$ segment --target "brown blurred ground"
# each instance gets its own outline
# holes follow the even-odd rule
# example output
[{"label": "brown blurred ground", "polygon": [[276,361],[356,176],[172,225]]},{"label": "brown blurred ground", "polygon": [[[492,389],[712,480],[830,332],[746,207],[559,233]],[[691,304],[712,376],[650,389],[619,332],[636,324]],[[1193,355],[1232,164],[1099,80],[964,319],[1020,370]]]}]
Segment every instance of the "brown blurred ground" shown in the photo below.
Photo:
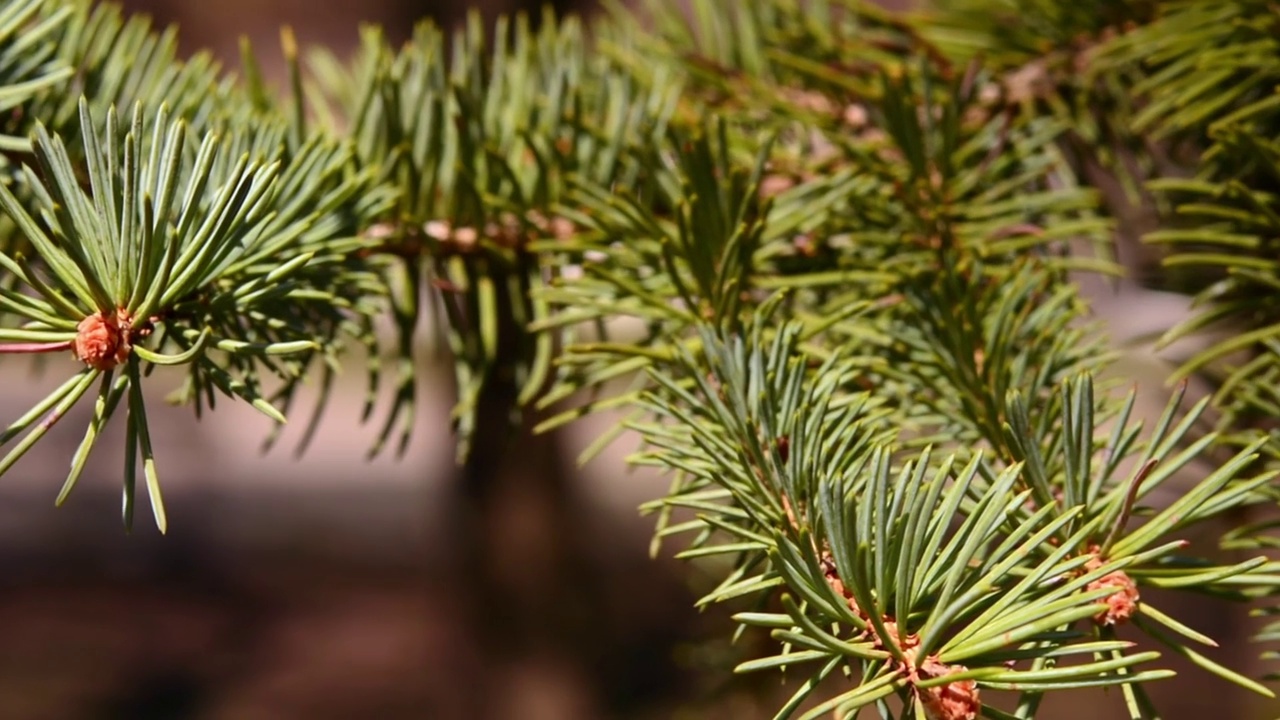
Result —
[{"label": "brown blurred ground", "polygon": [[[554,444],[513,440],[502,456],[503,492],[489,520],[496,564],[487,570],[499,601],[477,610],[456,520],[455,473],[446,416],[451,391],[444,379],[425,390],[417,440],[404,461],[363,461],[371,432],[353,427],[363,390],[354,371],[310,452],[299,461],[290,456],[288,443],[265,457],[257,452],[269,424],[245,406],[228,403],[198,426],[188,410],[150,404],[172,528],[168,537],[157,537],[142,506],[134,535],[124,536],[118,523],[120,436],[110,432],[99,445],[93,467],[65,508],[51,507],[84,419],[72,416],[0,486],[0,719],[230,720],[384,718],[520,718],[532,720],[590,720],[594,718],[766,718],[789,691],[772,676],[732,679],[726,669],[759,646],[728,647],[724,613],[693,613],[691,603],[708,580],[686,566],[646,557],[649,525],[634,508],[666,487],[660,478],[622,472],[623,446],[580,472],[568,461],[608,420],[575,428]],[[293,24],[302,40],[340,47],[353,43],[357,20],[379,20],[400,37],[432,4],[374,0],[363,2],[134,0],[129,5],[182,24],[184,48],[210,47],[234,59],[236,36],[248,32],[267,56],[282,22]],[[1156,689],[1169,698],[1167,718],[1245,718],[1260,705],[1225,684],[1196,678]],[[57,362],[38,383],[24,364],[6,362],[0,368],[0,417],[14,416],[61,375]],[[1056,718],[1122,718],[1120,697],[1099,693],[1055,704]],[[1227,618],[1207,616],[1193,606],[1177,612],[1217,637],[1240,637]],[[1141,353],[1120,371],[1151,378],[1158,359]],[[464,3],[450,2],[441,22],[456,21]],[[1181,310],[1166,303],[1150,311],[1156,320]],[[1159,407],[1162,390],[1149,390],[1147,405]],[[510,9],[514,3],[492,1],[488,9]],[[1252,654],[1253,648],[1228,648],[1230,654]]]}]

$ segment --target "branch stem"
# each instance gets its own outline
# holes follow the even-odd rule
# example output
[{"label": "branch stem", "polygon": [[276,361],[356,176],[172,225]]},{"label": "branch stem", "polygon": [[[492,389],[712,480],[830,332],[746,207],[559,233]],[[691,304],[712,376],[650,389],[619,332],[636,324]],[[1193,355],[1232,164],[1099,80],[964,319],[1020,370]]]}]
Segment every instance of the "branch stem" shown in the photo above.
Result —
[{"label": "branch stem", "polygon": [[0,354],[27,354],[57,352],[71,349],[73,342],[72,340],[49,343],[20,343],[0,344]]}]

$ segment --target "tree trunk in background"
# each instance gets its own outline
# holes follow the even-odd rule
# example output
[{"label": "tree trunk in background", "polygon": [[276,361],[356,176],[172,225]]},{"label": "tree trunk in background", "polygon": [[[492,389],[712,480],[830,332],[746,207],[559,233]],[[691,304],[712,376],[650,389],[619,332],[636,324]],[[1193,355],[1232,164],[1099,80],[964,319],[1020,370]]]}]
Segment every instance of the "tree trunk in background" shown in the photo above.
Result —
[{"label": "tree trunk in background", "polygon": [[478,401],[471,450],[457,479],[451,536],[458,538],[457,559],[467,623],[478,652],[477,685],[470,689],[469,717],[502,718],[525,703],[504,697],[503,692],[520,686],[507,677],[522,665],[559,668],[558,693],[567,707],[559,708],[558,717],[599,717],[592,710],[589,653],[592,627],[602,626],[596,579],[585,557],[586,509],[577,512],[572,471],[564,465],[556,434],[534,435],[532,418],[512,422],[520,390],[510,369],[516,365],[526,331],[508,309],[525,300],[509,295],[510,282],[494,277],[499,312],[497,356]]}]

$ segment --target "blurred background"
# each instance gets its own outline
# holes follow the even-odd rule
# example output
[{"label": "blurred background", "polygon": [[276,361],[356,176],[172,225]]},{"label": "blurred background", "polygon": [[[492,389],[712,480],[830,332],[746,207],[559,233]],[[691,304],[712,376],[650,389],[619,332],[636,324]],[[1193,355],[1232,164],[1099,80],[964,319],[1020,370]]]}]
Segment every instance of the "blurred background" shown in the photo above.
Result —
[{"label": "blurred background", "polygon": [[[227,402],[202,423],[155,398],[149,405],[170,517],[170,535],[161,538],[142,507],[131,536],[119,524],[120,432],[99,442],[90,471],[61,510],[52,505],[85,419],[71,417],[0,484],[0,719],[171,719],[514,718],[545,720],[684,718],[768,718],[791,691],[774,674],[733,678],[730,667],[765,650],[765,639],[750,635],[732,646],[726,611],[695,612],[692,604],[712,579],[705,569],[647,555],[651,525],[635,508],[666,490],[664,478],[624,470],[625,440],[582,470],[572,460],[611,418],[599,418],[542,439],[515,437],[494,452],[494,479],[482,505],[469,496],[454,466],[448,412],[453,392],[446,367],[422,391],[415,443],[402,461],[363,459],[374,429],[357,427],[364,378],[350,373],[309,452],[295,459],[288,432],[274,452],[259,452],[270,423],[245,405]],[[209,48],[234,67],[239,35],[249,35],[265,61],[277,57],[279,26],[290,23],[302,42],[353,48],[361,20],[383,23],[393,41],[406,38],[416,18],[431,16],[450,27],[472,6],[491,14],[541,6],[515,0],[472,1],[128,0],[125,7],[180,26],[184,51]],[[1154,689],[1169,718],[1251,718],[1268,709],[1231,685],[1192,674]],[[1098,286],[1100,314],[1121,307],[1119,333],[1135,336],[1185,311],[1185,299],[1157,294]],[[14,417],[65,376],[59,357],[44,368],[7,360],[0,370],[0,417]],[[1256,648],[1241,647],[1239,619],[1164,603],[1199,629],[1228,642],[1217,656],[1256,671]],[[1162,407],[1167,358],[1128,352],[1118,371],[1152,380],[1142,397],[1153,413]],[[1053,704],[1053,718],[1124,718],[1121,696],[1099,693]],[[594,2],[558,0],[556,10],[591,12]]]}]

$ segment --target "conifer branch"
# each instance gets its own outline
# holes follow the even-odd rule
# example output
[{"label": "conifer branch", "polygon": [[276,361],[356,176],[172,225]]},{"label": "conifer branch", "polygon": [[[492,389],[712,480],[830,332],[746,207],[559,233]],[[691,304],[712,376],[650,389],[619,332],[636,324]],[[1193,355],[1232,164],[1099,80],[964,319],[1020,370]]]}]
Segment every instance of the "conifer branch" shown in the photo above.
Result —
[{"label": "conifer branch", "polygon": [[[601,410],[621,410],[628,417],[593,442],[583,460],[629,429],[645,441],[631,461],[670,473],[671,491],[643,508],[658,515],[654,543],[680,540],[682,558],[720,563],[720,579],[699,604],[732,603],[740,628],[763,628],[780,644],[776,655],[742,661],[737,670],[801,672],[806,678],[777,715],[847,717],[896,695],[907,718],[1033,717],[1045,693],[1117,685],[1133,717],[1156,717],[1143,685],[1167,677],[1170,654],[1264,696],[1272,691],[1196,650],[1217,641],[1152,603],[1149,589],[1198,592],[1223,603],[1271,599],[1280,587],[1274,522],[1236,521],[1219,544],[1249,554],[1224,565],[1182,539],[1211,522],[1277,502],[1280,354],[1277,278],[1276,15],[1266,0],[1101,2],[949,0],[908,18],[857,0],[693,1],[692,21],[656,1],[643,10],[649,30],[617,5],[601,19],[514,16],[486,26],[476,14],[453,35],[424,22],[400,49],[368,27],[351,62],[282,34],[289,90],[277,97],[245,41],[239,79],[204,53],[180,60],[174,33],[106,4],[10,0],[0,13],[0,354],[47,354],[66,380],[0,431],[0,475],[84,402],[93,406],[56,502],[69,498],[111,418],[126,424],[123,519],[132,524],[139,468],[158,527],[168,525],[143,393],[172,366],[183,379],[171,398],[204,413],[220,395],[246,401],[280,424],[308,381],[320,388],[300,449],[311,436],[352,347],[368,357],[369,396],[362,418],[381,425],[371,454],[411,442],[420,345],[428,341],[454,364],[458,458],[468,462],[482,414],[547,431]],[[1110,256],[1117,203],[1094,188],[1098,166],[1159,199],[1162,226],[1147,239],[1167,247],[1170,267],[1209,269],[1198,314],[1168,330],[1166,343],[1225,325],[1238,331],[1187,361],[1172,379],[1202,374],[1217,382],[1214,398],[1183,404],[1182,387],[1149,431],[1134,420],[1135,400],[1100,381],[1113,357],[1073,279],[1078,271],[1120,273]],[[1172,493],[1173,479],[1200,459],[1216,468]],[[805,700],[840,670],[850,681],[832,697]],[[1006,711],[993,707],[991,690],[1017,690]],[[1137,633],[1162,649],[1135,651]],[[385,383],[393,400],[377,413]]]}]

